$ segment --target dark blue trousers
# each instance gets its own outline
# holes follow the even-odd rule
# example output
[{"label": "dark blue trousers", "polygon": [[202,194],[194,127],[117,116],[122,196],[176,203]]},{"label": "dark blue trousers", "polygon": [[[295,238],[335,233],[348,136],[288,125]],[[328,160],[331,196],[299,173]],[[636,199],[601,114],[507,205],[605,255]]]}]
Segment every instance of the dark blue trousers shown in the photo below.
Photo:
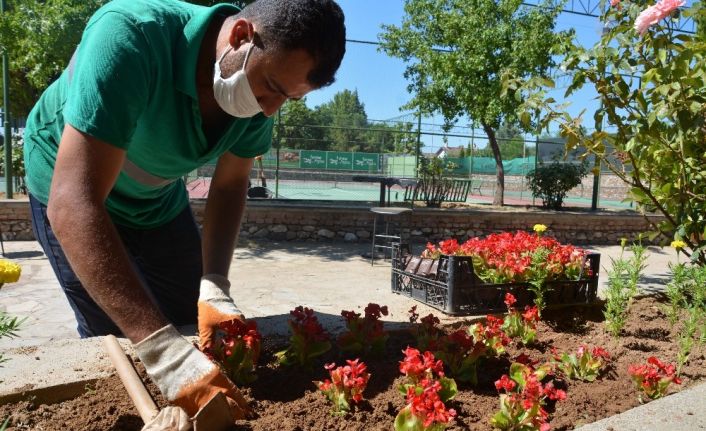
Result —
[{"label": "dark blue trousers", "polygon": [[[118,232],[137,272],[149,294],[167,318],[175,325],[195,324],[197,320],[197,302],[202,269],[201,238],[190,207],[186,207],[175,219],[163,226],[153,229],[133,229],[122,226],[115,226]],[[78,325],[77,329],[82,338],[109,334],[120,335],[120,331],[107,314],[97,305],[83,286],[71,267],[51,227],[46,215],[47,207],[30,195],[30,202],[33,230],[35,235],[42,247],[75,314]]]}]

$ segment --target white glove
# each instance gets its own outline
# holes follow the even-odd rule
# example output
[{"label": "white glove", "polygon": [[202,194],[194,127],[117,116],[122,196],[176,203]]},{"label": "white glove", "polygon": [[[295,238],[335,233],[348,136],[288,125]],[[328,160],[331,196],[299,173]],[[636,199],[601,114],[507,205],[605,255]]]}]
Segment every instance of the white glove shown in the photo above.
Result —
[{"label": "white glove", "polygon": [[168,401],[185,410],[191,418],[215,395],[219,392],[224,393],[228,399],[233,419],[244,419],[248,410],[247,403],[241,393],[230,380],[221,373],[217,366],[180,334],[172,324],[160,329],[135,345],[135,351],[143,363],[147,372]]},{"label": "white glove", "polygon": [[187,414],[182,408],[174,406],[168,406],[160,411],[150,422],[144,425],[141,431],[188,431],[192,429],[192,424]]},{"label": "white glove", "polygon": [[230,287],[230,283],[226,278],[221,275],[215,274],[209,274],[202,277],[200,285],[200,293],[198,301],[198,324],[199,340],[201,348],[205,348],[210,347],[213,337],[215,331],[218,327],[219,323],[235,319],[244,320],[244,316],[234,303],[232,299],[229,295]]}]

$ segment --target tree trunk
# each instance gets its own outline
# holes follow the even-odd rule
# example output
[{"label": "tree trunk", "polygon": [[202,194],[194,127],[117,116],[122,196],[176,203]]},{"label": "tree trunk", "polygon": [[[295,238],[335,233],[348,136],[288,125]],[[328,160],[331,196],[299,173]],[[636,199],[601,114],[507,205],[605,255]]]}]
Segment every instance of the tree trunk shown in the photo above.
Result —
[{"label": "tree trunk", "polygon": [[481,124],[489,140],[489,144],[492,150],[496,163],[496,188],[493,203],[496,206],[504,206],[504,170],[500,150],[497,141],[495,133],[492,127],[485,123]]}]

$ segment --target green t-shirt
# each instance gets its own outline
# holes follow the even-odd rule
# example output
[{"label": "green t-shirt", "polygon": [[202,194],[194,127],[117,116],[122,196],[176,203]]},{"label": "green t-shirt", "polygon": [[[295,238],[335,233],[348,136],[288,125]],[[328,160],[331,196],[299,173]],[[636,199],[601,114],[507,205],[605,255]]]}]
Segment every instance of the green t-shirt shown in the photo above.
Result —
[{"label": "green t-shirt", "polygon": [[260,114],[248,119],[235,118],[219,141],[210,147],[203,133],[195,79],[197,60],[202,40],[212,17],[217,14],[227,16],[238,12],[237,8],[229,4],[221,4],[208,8],[173,0],[113,0],[96,12],[88,23],[74,57],[59,79],[47,89],[29,115],[25,132],[25,159],[28,190],[46,205],[58,147],[65,124],[127,151],[127,160],[106,202],[106,207],[115,223],[135,228],[153,228],[168,222],[188,205],[188,195],[182,179],[184,175],[227,151],[246,159],[266,153],[271,146],[272,120]]}]

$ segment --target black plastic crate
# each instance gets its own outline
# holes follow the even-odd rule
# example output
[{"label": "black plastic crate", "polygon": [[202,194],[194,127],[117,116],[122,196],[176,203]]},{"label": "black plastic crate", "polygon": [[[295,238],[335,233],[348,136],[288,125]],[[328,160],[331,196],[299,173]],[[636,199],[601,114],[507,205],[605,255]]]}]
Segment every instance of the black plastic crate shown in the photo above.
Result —
[{"label": "black plastic crate", "polygon": [[[528,283],[487,284],[480,280],[474,272],[471,256],[441,256],[439,260],[423,259],[418,270],[414,273],[405,270],[411,257],[408,246],[402,245],[393,249],[391,286],[392,292],[408,296],[437,309],[448,315],[475,315],[504,312],[508,311],[504,302],[506,292],[512,293],[517,300],[516,307],[520,308],[533,304],[534,295],[529,289]],[[598,277],[600,261],[600,254],[592,253],[585,256],[591,270],[591,275],[581,275],[577,281],[550,281],[545,300],[548,308],[567,305],[590,304],[597,300]]]}]

